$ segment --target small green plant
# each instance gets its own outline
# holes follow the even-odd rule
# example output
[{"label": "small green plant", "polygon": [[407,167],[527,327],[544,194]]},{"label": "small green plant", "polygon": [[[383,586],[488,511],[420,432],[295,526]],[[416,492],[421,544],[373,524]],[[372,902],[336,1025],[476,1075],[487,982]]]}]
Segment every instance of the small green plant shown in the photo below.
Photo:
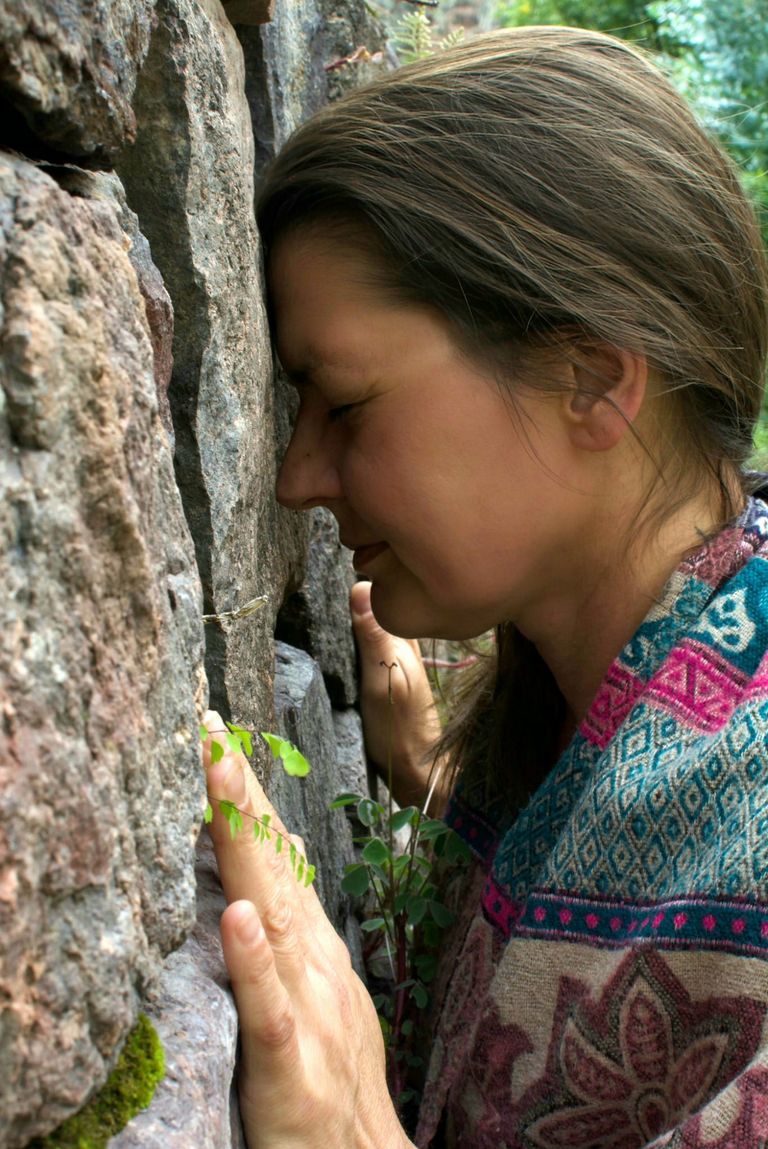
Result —
[{"label": "small green plant", "polygon": [[428,57],[436,51],[450,48],[461,42],[464,36],[464,27],[457,28],[442,40],[435,42],[433,25],[424,11],[418,10],[405,12],[395,24],[391,38],[395,50],[402,63],[407,64]]},{"label": "small green plant", "polygon": [[[437,955],[446,928],[453,922],[453,914],[442,899],[435,874],[438,864],[455,867],[465,864],[469,857],[468,847],[443,821],[427,816],[428,798],[423,811],[414,806],[396,810],[392,798],[392,671],[395,665],[381,664],[387,669],[389,714],[387,758],[388,801],[386,805],[367,795],[341,793],[330,804],[331,809],[351,808],[366,833],[355,838],[362,859],[346,866],[341,889],[352,896],[366,899],[362,929],[366,937],[366,957],[370,963],[376,953],[385,953],[389,971],[387,991],[373,995],[385,1039],[389,1087],[399,1109],[413,1099],[416,1091],[406,1086],[410,1070],[419,1070],[423,1060],[413,1052],[414,1012],[423,1011],[429,1003],[429,984],[436,973]],[[298,880],[310,885],[316,870],[272,823],[268,814],[256,818],[229,801],[214,799],[229,825],[233,839],[244,827],[244,817],[252,818],[254,838],[262,843],[273,839],[278,853],[287,841],[291,866]],[[308,761],[290,741],[263,731],[261,736],[288,774],[304,776],[311,770]],[[252,754],[252,736],[245,728],[226,722],[225,743],[236,753]],[[213,740],[211,748],[211,760],[218,763],[224,755],[224,746]],[[201,724],[200,735],[204,743],[214,733]],[[210,823],[214,812],[209,802],[204,819]],[[401,850],[397,841],[407,831],[407,842]]]},{"label": "small green plant", "polygon": [[139,1112],[147,1107],[151,1101],[158,1083],[165,1074],[165,1062],[161,1041],[147,1016],[141,1013],[135,1026],[129,1034],[115,1067],[102,1088],[78,1113],[69,1118],[51,1134],[32,1141],[27,1149],[105,1149],[109,1141]]},{"label": "small green plant", "polygon": [[[351,793],[340,794],[331,804],[331,809],[349,807],[368,832],[354,839],[361,848],[361,861],[346,865],[342,890],[367,901],[362,929],[369,939],[365,954],[369,961],[374,953],[383,949],[389,964],[389,991],[373,995],[387,1048],[387,1062],[389,1089],[399,1109],[413,1099],[416,1091],[406,1087],[410,1070],[419,1070],[423,1060],[413,1052],[414,1011],[423,1011],[429,1003],[429,985],[436,972],[438,951],[446,929],[455,917],[442,899],[435,872],[438,863],[453,867],[467,864],[470,849],[443,821],[428,817],[425,811],[413,806],[395,810],[392,798],[392,671],[396,664],[381,664],[387,668],[389,711],[387,761],[388,802],[386,806],[370,797]],[[409,836],[404,849],[398,849],[397,838],[405,830]]]},{"label": "small green plant", "polygon": [[[281,830],[272,824],[271,815],[267,813],[257,816],[239,808],[235,803],[225,799],[215,799],[220,811],[227,821],[232,839],[244,828],[244,817],[251,820],[253,837],[260,843],[274,840],[276,853],[280,853],[287,844],[289,862],[297,880],[308,886],[315,880],[316,869]],[[272,733],[261,732],[261,736],[269,747],[274,757],[279,760],[288,775],[301,777],[306,776],[310,771],[310,763],[290,741]],[[210,731],[202,723],[199,728],[201,742],[206,743],[213,733],[224,733],[226,743],[232,751],[250,756],[254,752],[251,732],[240,726],[227,722],[225,731]],[[211,761],[215,764],[223,758],[225,751],[221,743],[211,740]],[[213,808],[210,801],[206,805],[204,820],[207,825],[213,817]]]}]

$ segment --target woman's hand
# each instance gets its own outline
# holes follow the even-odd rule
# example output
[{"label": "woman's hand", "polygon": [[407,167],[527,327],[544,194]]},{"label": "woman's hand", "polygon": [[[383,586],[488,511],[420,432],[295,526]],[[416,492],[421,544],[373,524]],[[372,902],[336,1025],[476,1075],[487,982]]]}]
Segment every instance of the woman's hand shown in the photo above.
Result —
[{"label": "woman's hand", "polygon": [[[250,830],[251,817],[244,817],[244,828],[232,840],[227,822],[218,809],[218,801],[224,798],[255,818],[270,813],[272,824],[290,839],[243,755],[233,753],[226,743],[226,729],[219,715],[210,711],[203,720],[213,739],[224,748],[224,757],[214,765],[210,761],[210,739],[205,742],[204,759],[214,817],[210,827],[228,906],[220,922],[224,954],[238,1008],[241,1029],[240,1106],[249,1149],[413,1149],[396,1116],[386,1085],[384,1051],[379,1022],[370,997],[351,966],[349,953],[325,915],[313,887],[305,888],[290,871],[287,848],[277,854],[274,842],[256,843]],[[292,839],[303,853],[299,839]]]},{"label": "woman's hand", "polygon": [[[352,588],[350,595],[351,615],[360,658],[361,682],[361,710],[366,750],[369,758],[379,774],[386,780],[389,740],[391,735],[392,790],[395,800],[402,806],[414,804],[422,808],[427,792],[432,764],[431,752],[440,734],[440,724],[418,642],[393,636],[378,625],[371,609],[371,582],[358,582]],[[388,666],[394,666],[391,673],[392,700],[390,705]],[[433,807],[431,813],[440,812]]]}]

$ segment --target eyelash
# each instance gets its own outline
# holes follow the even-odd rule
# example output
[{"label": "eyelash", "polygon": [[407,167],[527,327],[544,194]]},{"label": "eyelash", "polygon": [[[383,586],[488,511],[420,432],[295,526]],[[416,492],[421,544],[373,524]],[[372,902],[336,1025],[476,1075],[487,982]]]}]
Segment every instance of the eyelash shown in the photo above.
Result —
[{"label": "eyelash", "polygon": [[335,422],[344,418],[355,406],[355,404],[344,404],[330,409],[328,413],[328,417],[331,422]]}]

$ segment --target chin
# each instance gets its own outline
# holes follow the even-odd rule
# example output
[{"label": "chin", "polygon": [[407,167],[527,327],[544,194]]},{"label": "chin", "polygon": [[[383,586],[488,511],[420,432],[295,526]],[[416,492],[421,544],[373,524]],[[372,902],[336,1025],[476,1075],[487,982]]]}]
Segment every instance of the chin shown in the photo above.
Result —
[{"label": "chin", "polygon": [[415,597],[388,594],[385,588],[374,580],[371,593],[371,605],[374,616],[381,627],[395,636],[407,639],[436,639],[450,641],[464,641],[476,638],[493,627],[494,623],[481,623],[466,616],[462,617],[447,610],[441,610],[439,606],[423,596],[419,600]]}]

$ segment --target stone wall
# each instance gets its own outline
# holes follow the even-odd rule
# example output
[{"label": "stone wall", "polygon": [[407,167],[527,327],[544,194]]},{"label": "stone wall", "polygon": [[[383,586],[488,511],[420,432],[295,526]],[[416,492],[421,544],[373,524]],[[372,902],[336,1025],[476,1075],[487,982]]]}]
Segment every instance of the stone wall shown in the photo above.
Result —
[{"label": "stone wall", "polygon": [[[320,868],[319,887],[337,927],[359,953],[355,924],[337,883],[351,846],[344,816],[327,811],[326,796],[364,778],[346,595],[352,571],[326,512],[295,516],[274,504],[273,477],[288,431],[287,400],[275,379],[265,314],[259,242],[253,219],[254,185],[270,156],[303,117],[384,65],[364,62],[328,71],[325,65],[382,40],[365,0],[101,0],[16,0],[0,10],[0,645],[0,1149],[20,1149],[76,1111],[104,1081],[139,1010],[149,1011],[164,1043],[168,1070],[151,1106],[110,1142],[115,1147],[222,1149],[243,1145],[232,1088],[237,1029],[216,932],[223,901],[205,837],[196,845],[204,803],[197,724],[207,698],[222,714],[253,730],[276,729],[299,743],[315,767],[306,784],[272,775],[265,751],[257,751],[254,764]],[[204,625],[201,616],[230,610],[262,594],[268,605],[246,619]]]}]

